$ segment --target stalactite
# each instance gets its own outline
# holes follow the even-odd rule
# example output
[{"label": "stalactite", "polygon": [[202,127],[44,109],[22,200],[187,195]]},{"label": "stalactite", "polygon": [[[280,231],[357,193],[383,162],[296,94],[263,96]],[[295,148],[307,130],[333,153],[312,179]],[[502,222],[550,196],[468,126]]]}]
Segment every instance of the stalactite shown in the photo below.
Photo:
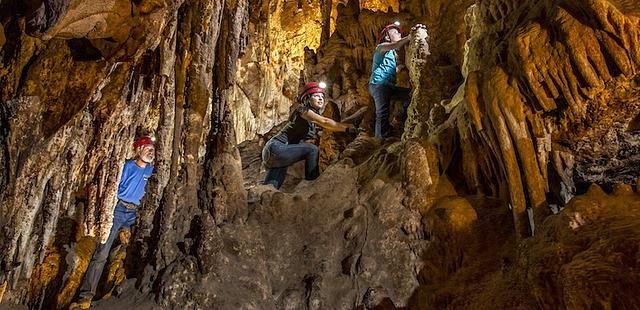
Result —
[{"label": "stalactite", "polygon": [[322,18],[322,29],[320,37],[320,45],[325,44],[329,39],[331,32],[332,27],[331,22],[333,2],[332,0],[319,0],[320,11]]},{"label": "stalactite", "polygon": [[212,198],[204,198],[202,203],[203,209],[210,211],[217,225],[227,221],[240,220],[245,216],[246,194],[243,186],[240,156],[235,144],[235,130],[230,114],[230,108],[228,104],[228,92],[234,81],[236,69],[236,62],[244,46],[248,16],[248,1],[242,0],[226,3],[224,11],[229,18],[222,21],[221,36],[217,48],[217,52],[224,56],[216,62],[214,70],[225,74],[216,75],[212,86],[215,92],[213,98],[213,111],[212,130],[208,138],[211,142],[207,151],[206,171],[203,180],[208,195],[212,195]]}]

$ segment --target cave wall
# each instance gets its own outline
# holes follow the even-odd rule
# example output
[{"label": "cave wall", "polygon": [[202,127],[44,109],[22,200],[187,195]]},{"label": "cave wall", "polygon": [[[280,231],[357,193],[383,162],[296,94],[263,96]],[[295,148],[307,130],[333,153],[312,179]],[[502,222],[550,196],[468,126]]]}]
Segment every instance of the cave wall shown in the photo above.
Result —
[{"label": "cave wall", "polygon": [[[245,45],[249,3],[245,1],[208,2],[202,1],[89,3],[80,1],[36,1],[23,4],[7,3],[2,18],[4,40],[1,51],[2,155],[3,169],[0,196],[2,233],[1,237],[3,300],[34,306],[62,307],[69,303],[79,283],[93,246],[92,235],[104,240],[110,228],[117,184],[124,159],[132,157],[132,142],[135,135],[150,134],[157,138],[157,158],[154,175],[148,187],[135,237],[140,259],[137,267],[142,268],[147,264],[158,266],[147,270],[147,284],[163,268],[174,260],[178,250],[174,237],[188,235],[193,217],[201,213],[217,214],[217,221],[232,220],[237,204],[243,204],[244,190],[241,183],[239,158],[226,97],[235,73],[235,63]],[[198,197],[200,188],[226,188],[208,192],[216,197]],[[178,208],[184,211],[186,218],[173,218]],[[164,234],[162,227],[176,227]]]},{"label": "cave wall", "polygon": [[247,140],[253,139],[256,134],[264,134],[272,128],[288,118],[290,108],[295,101],[300,83],[299,78],[303,63],[302,58],[305,45],[314,48],[319,45],[322,26],[321,7],[323,1],[252,1],[251,6],[251,14],[248,26],[249,37],[247,51],[238,61],[238,73],[231,89],[230,100],[234,117],[238,143]]},{"label": "cave wall", "polygon": [[[425,139],[439,150],[441,171],[452,180],[458,193],[500,197],[513,215],[510,233],[515,232],[520,249],[514,253],[502,248],[488,265],[474,266],[476,261],[482,263],[494,239],[472,240],[485,235],[479,209],[472,203],[479,216],[472,233],[456,230],[455,214],[465,214],[450,208],[423,217],[423,222],[435,238],[434,248],[426,252],[428,261],[435,262],[451,253],[448,261],[467,260],[459,265],[425,268],[422,277],[427,284],[417,289],[411,304],[417,307],[489,308],[563,308],[574,309],[600,307],[633,308],[635,287],[623,284],[637,276],[632,257],[637,253],[633,245],[625,252],[623,236],[630,236],[637,225],[635,214],[638,198],[631,188],[637,181],[637,131],[635,125],[638,108],[638,5],[622,1],[538,1],[534,2],[478,1],[466,13],[468,39],[464,46],[464,57],[460,71],[464,81],[450,99],[438,102],[430,85],[435,75],[427,50],[436,48],[426,33],[418,30],[406,52],[412,85],[417,85],[403,139]],[[477,295],[468,281],[476,270],[493,270],[478,282],[483,292]],[[455,241],[461,238],[468,244],[455,254]],[[482,254],[475,256],[473,243],[486,246]],[[618,279],[599,286],[595,278]],[[550,207],[565,207],[559,214],[551,215]],[[626,213],[618,220],[613,219],[618,212]],[[497,242],[504,246],[514,241],[503,240]],[[494,224],[486,226],[491,230],[500,229]]]},{"label": "cave wall", "polygon": [[[587,184],[596,183],[610,187],[616,183],[633,184],[639,175],[631,167],[637,163],[637,133],[631,128],[637,114],[638,40],[637,13],[621,11],[613,2],[603,1],[588,3],[558,2],[515,3],[486,1],[478,3],[470,8],[467,16],[472,34],[466,46],[465,80],[454,100],[439,107],[424,105],[425,101],[416,101],[413,107],[413,118],[421,121],[407,125],[408,137],[430,134],[430,140],[446,149],[452,139],[460,141],[461,149],[448,147],[445,157],[454,158],[446,167],[461,170],[469,190],[479,192],[507,192],[521,236],[532,234],[533,227],[526,227],[528,208],[534,211],[537,226],[547,214],[549,204],[565,204],[574,194],[585,192]],[[414,84],[420,84],[432,70],[419,64],[413,77]],[[429,89],[419,88],[416,96],[429,95]],[[438,115],[451,110],[447,118]],[[457,160],[453,154],[461,150]],[[508,191],[499,189],[507,185]],[[486,183],[492,184],[488,191]],[[419,54],[418,50],[408,53]]]}]

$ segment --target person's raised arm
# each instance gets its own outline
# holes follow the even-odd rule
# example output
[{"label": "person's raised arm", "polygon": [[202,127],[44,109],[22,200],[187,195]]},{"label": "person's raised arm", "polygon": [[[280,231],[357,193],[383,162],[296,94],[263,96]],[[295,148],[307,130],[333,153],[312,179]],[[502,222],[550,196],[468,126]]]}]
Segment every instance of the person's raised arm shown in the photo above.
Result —
[{"label": "person's raised arm", "polygon": [[310,109],[300,114],[305,120],[310,121],[322,127],[331,131],[346,131],[350,128],[354,128],[353,124],[348,124],[337,122],[330,118],[325,117],[314,112],[314,111]]},{"label": "person's raised arm", "polygon": [[[410,35],[407,35],[407,36],[395,42],[388,42],[382,43],[378,46],[380,46],[380,53],[384,54],[385,53],[391,50],[395,50],[400,48],[406,44],[409,41]],[[426,26],[422,24],[416,24],[411,28],[411,32],[421,28],[426,30]]]},{"label": "person's raised arm", "polygon": [[391,50],[395,50],[400,48],[408,42],[410,37],[408,36],[407,36],[395,42],[385,42],[380,44],[380,53],[384,55],[387,52]]}]

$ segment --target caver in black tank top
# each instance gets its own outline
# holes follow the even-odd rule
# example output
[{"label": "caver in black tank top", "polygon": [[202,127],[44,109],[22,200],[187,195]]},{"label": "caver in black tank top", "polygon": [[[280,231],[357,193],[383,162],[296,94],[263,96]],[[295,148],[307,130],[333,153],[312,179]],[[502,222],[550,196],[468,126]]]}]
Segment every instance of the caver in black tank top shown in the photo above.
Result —
[{"label": "caver in black tank top", "polygon": [[[301,104],[291,115],[287,124],[279,132],[274,138],[279,141],[284,143],[291,144],[299,143],[301,140],[312,139],[316,137],[317,133],[317,128],[315,123],[306,120],[300,115],[311,108]],[[317,113],[319,112],[314,109],[310,109]]]}]

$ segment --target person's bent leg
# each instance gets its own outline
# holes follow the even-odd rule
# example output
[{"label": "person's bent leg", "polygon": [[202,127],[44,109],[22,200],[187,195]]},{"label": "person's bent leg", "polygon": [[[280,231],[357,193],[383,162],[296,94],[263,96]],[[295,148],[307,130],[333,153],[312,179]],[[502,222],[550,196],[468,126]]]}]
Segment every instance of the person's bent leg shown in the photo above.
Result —
[{"label": "person's bent leg", "polygon": [[389,137],[391,134],[391,127],[389,121],[389,114],[390,100],[387,89],[388,87],[384,85],[370,84],[369,86],[369,90],[374,100],[376,113],[375,114],[375,134],[376,138],[380,139]]},{"label": "person's bent leg", "polygon": [[286,150],[286,144],[280,141],[272,139],[268,141],[263,149],[262,154],[263,163],[267,171],[263,184],[270,184],[278,189],[283,185],[287,172],[287,167],[292,164],[288,158]]},{"label": "person's bent leg", "polygon": [[281,144],[274,147],[272,155],[276,159],[271,163],[277,167],[287,167],[301,160],[305,160],[305,179],[310,180],[317,178],[319,175],[319,169],[318,165],[319,153],[318,147],[312,144],[306,143],[296,143],[292,144]]},{"label": "person's bent leg", "polygon": [[134,224],[135,226],[137,215],[137,209],[127,209],[125,215],[126,213],[125,221],[121,228],[126,229],[130,229]]},{"label": "person's bent leg", "polygon": [[411,98],[412,90],[409,88],[399,87],[395,87],[392,92],[391,95],[391,100],[393,100],[398,101],[402,103],[403,110],[402,111],[402,122],[406,121],[408,108],[411,102]]},{"label": "person's bent leg", "polygon": [[307,148],[307,154],[305,160],[305,180],[313,180],[318,178],[320,174],[318,162],[319,160],[319,150],[317,146],[312,144],[304,143],[300,143],[301,147]]},{"label": "person's bent leg", "polygon": [[79,297],[82,298],[92,298],[95,294],[104,266],[109,255],[110,250],[113,243],[118,234],[119,230],[126,221],[125,215],[120,208],[124,209],[124,207],[117,203],[114,214],[113,224],[107,240],[104,244],[99,240],[84,277],[80,290]]},{"label": "person's bent leg", "polygon": [[263,184],[269,184],[273,185],[276,189],[280,189],[286,177],[288,167],[284,166],[286,167],[274,168],[267,168],[267,173],[264,181]]},{"label": "person's bent leg", "polygon": [[297,143],[284,145],[278,155],[279,163],[288,166],[305,159],[305,179],[310,180],[316,179],[319,175],[318,159],[319,159],[319,148],[313,144],[305,143]]},{"label": "person's bent leg", "polygon": [[318,166],[319,152],[317,146],[307,143],[300,143],[286,144],[278,141],[273,144],[269,151],[268,161],[264,161],[267,166],[267,175],[264,182],[266,184],[273,184],[277,189],[282,185],[286,176],[287,167],[301,160],[305,160],[305,177],[308,181],[319,177],[319,170]]}]

